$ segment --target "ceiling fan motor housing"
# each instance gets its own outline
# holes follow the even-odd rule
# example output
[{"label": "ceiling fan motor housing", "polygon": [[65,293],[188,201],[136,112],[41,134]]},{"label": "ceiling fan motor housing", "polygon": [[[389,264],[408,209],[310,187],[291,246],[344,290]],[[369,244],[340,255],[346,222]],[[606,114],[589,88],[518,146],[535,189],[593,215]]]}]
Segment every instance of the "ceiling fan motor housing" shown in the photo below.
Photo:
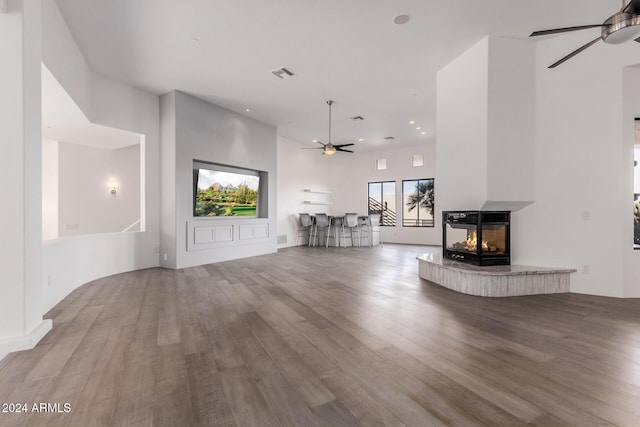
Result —
[{"label": "ceiling fan motor housing", "polygon": [[603,24],[605,26],[602,31],[602,40],[609,44],[620,44],[636,38],[640,35],[640,15],[632,14],[624,12],[618,12],[606,20]]}]

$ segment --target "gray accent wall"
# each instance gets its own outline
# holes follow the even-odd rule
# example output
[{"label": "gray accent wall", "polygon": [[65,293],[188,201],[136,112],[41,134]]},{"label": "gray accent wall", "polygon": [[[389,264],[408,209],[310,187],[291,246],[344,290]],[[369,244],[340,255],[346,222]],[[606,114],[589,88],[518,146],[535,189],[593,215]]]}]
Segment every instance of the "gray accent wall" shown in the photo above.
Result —
[{"label": "gray accent wall", "polygon": [[[276,180],[277,163],[276,150],[276,128],[215,105],[180,91],[173,91],[161,96],[162,192],[162,225],[161,262],[164,267],[180,268],[270,253],[277,251]],[[261,195],[267,198],[268,214],[267,218],[246,218],[238,217],[216,218],[193,218],[193,160],[220,164],[266,172],[260,179],[266,192]]]}]

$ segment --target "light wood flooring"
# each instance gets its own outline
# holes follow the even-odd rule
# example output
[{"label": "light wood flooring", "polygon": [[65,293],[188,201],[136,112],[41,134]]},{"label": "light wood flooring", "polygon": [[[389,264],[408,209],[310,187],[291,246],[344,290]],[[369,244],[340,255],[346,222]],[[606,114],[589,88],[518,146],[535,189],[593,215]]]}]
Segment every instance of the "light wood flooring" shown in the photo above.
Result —
[{"label": "light wood flooring", "polygon": [[429,248],[389,244],[381,248],[289,248],[270,255],[179,270],[152,269],[117,275],[92,282],[73,292],[45,316],[53,319],[54,329],[32,350],[11,354],[0,363],[0,403],[52,403],[71,404],[70,413],[0,413],[0,426],[268,426],[410,425],[415,426],[516,426],[528,424],[542,426],[640,426],[640,301],[567,294],[490,299],[459,294],[419,279],[415,255]]}]

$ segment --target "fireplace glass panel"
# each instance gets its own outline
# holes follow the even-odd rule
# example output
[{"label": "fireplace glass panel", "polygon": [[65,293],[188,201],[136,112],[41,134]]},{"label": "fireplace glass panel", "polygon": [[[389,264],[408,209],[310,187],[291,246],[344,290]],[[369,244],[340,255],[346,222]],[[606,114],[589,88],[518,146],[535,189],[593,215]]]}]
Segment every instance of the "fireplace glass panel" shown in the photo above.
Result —
[{"label": "fireplace glass panel", "polygon": [[482,252],[487,254],[504,255],[506,252],[506,225],[482,225]]},{"label": "fireplace glass panel", "polygon": [[477,226],[473,225],[455,225],[447,224],[446,229],[447,236],[446,234],[447,249],[475,254],[477,250]]}]

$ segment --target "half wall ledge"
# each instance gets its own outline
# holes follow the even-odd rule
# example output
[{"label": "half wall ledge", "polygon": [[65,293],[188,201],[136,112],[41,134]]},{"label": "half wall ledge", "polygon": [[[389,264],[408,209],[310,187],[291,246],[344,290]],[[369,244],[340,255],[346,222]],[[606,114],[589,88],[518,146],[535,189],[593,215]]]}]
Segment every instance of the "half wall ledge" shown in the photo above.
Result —
[{"label": "half wall ledge", "polygon": [[569,269],[512,265],[490,266],[480,267],[442,258],[440,254],[422,254],[417,256],[419,267],[419,276],[426,280],[458,292],[472,295],[488,297],[502,297],[570,292],[570,274],[576,272],[576,269]]}]

